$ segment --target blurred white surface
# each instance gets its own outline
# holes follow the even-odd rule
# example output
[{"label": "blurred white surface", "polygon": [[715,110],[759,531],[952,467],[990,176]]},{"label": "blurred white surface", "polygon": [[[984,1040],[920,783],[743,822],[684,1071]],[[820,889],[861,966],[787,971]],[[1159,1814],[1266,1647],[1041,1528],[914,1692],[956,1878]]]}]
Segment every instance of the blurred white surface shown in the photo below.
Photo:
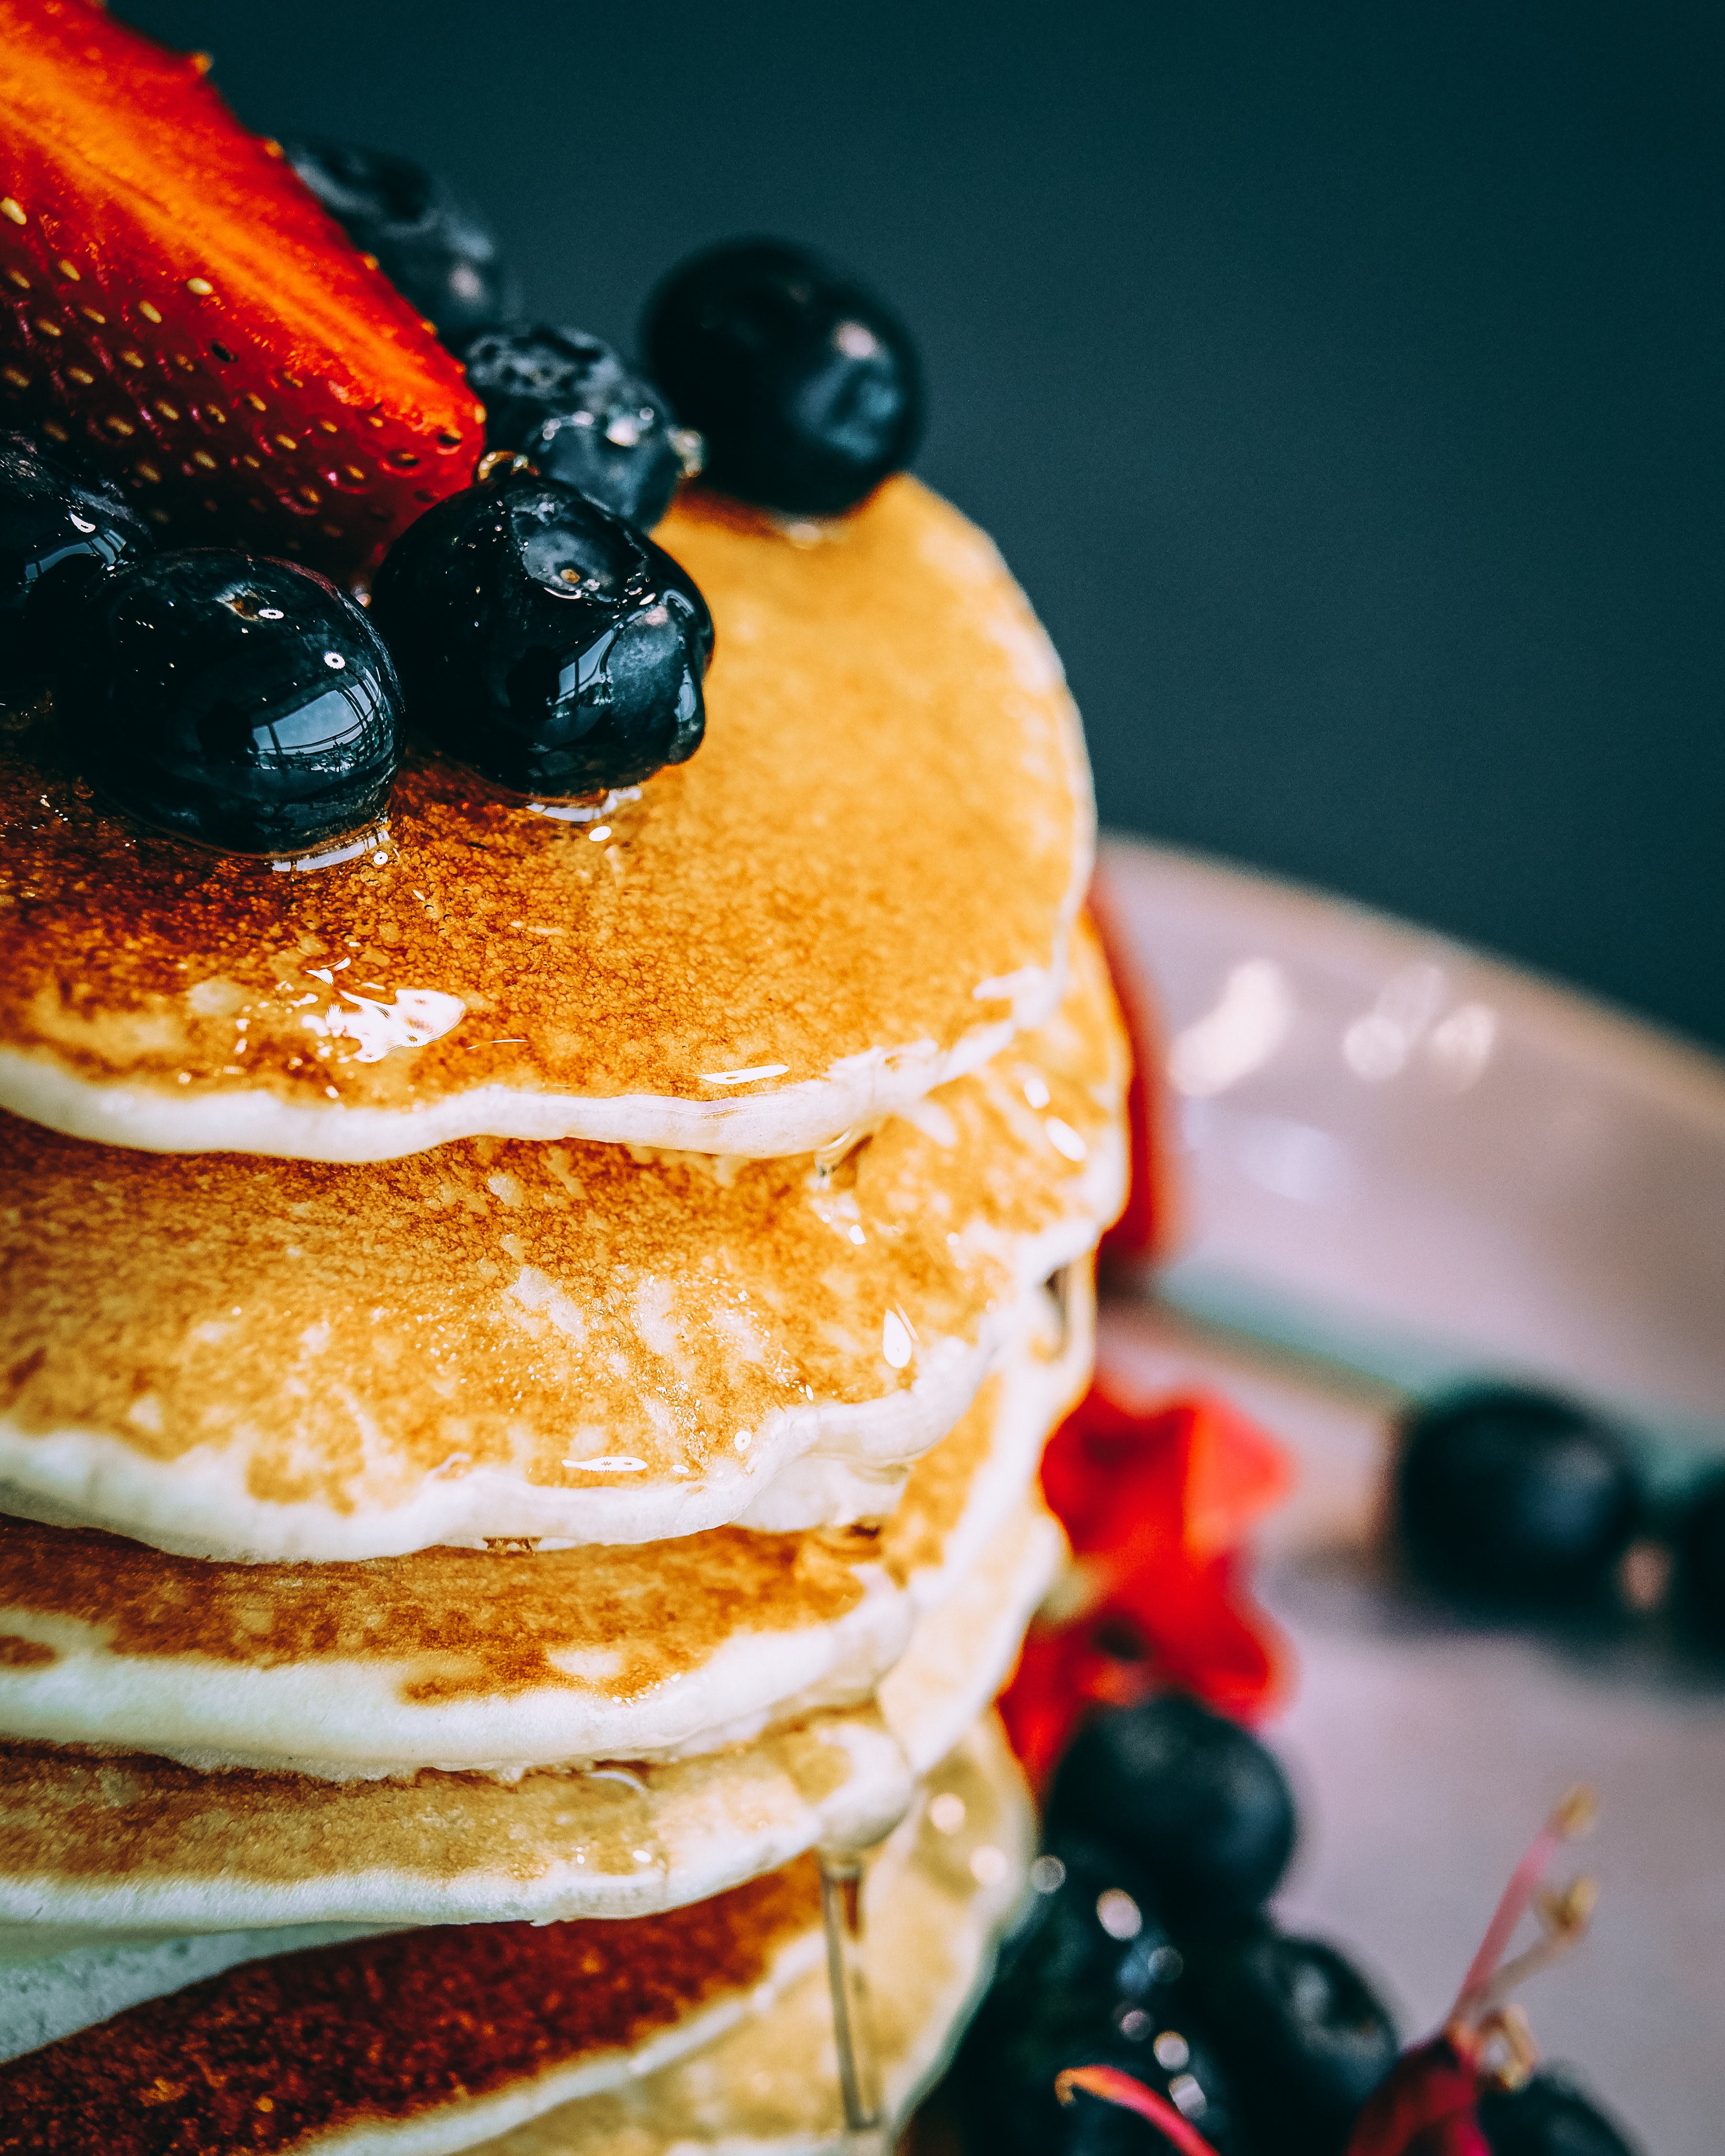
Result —
[{"label": "blurred white surface", "polygon": [[1187,1155],[1193,1232],[1166,1284],[1175,1300],[1415,1378],[1463,1363],[1538,1374],[1617,1402],[1664,1429],[1725,1445],[1725,1066],[1665,1036],[1420,931],[1273,880],[1118,839],[1105,847],[1103,871],[1122,926],[1158,992]]},{"label": "blurred white surface", "polygon": [[1274,881],[1137,844],[1112,844],[1104,856],[1116,911],[1158,990],[1186,1142],[1190,1233],[1160,1306],[1117,1306],[1104,1320],[1102,1353],[1149,1389],[1214,1384],[1284,1440],[1300,1463],[1300,1487],[1265,1537],[1263,1594],[1294,1640],[1302,1671],[1295,1702],[1269,1732],[1299,1784],[1305,1835],[1281,1910],[1285,1922],[1335,1938],[1380,1980],[1413,2035],[1433,2026],[1450,2001],[1509,1871],[1552,1801],[1578,1779],[1598,1784],[1602,1825],[1579,1857],[1604,1887],[1592,1938],[1573,1961],[1530,1984],[1526,2001],[1548,2055],[1570,2062],[1651,2156],[1717,2156],[1725,2118],[1725,1680],[1687,1663],[1657,1625],[1580,1639],[1465,1626],[1399,1586],[1376,1553],[1389,1435],[1403,1391],[1468,1370],[1518,1373],[1595,1397],[1656,1430],[1656,1465],[1725,1444],[1725,1068],[1644,1028],[1409,928]]}]

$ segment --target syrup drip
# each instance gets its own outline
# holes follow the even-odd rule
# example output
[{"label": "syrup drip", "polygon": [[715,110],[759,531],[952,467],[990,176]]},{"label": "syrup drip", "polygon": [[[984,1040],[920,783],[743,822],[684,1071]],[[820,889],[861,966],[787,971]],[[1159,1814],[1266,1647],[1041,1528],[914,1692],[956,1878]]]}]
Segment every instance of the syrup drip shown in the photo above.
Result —
[{"label": "syrup drip", "polygon": [[873,2041],[862,1955],[863,1938],[861,1896],[864,1865],[860,1852],[823,1848],[819,1854],[822,1913],[841,2096],[847,2132],[851,2136],[869,2135],[873,2147],[881,2123],[878,2064]]},{"label": "syrup drip", "polygon": [[1074,1287],[1073,1266],[1070,1265],[1059,1269],[1045,1282],[1045,1291],[1053,1305],[1056,1330],[1050,1353],[1056,1358],[1065,1353],[1070,1335]]}]

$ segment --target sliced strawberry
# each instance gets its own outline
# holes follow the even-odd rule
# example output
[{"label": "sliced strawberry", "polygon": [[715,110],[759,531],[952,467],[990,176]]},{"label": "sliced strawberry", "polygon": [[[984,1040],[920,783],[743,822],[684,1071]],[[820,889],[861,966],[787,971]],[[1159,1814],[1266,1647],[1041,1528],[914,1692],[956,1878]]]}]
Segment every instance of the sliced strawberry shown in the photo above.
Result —
[{"label": "sliced strawberry", "polygon": [[362,574],[424,508],[468,483],[482,445],[482,415],[456,363],[283,162],[279,146],[245,133],[205,78],[206,59],[172,54],[82,0],[0,0],[0,411],[79,448],[135,493],[172,544],[219,543],[296,557],[339,576]]}]

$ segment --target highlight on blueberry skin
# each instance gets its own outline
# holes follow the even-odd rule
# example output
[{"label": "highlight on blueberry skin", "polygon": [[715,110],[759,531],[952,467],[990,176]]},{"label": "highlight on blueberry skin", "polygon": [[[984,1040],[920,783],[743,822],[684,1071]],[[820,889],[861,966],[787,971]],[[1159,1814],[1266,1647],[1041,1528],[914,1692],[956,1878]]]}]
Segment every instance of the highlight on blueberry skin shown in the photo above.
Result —
[{"label": "highlight on blueberry skin", "polygon": [[46,685],[69,617],[92,582],[113,569],[154,552],[156,542],[146,522],[119,496],[90,481],[21,434],[0,434],[0,697],[10,701],[28,698]]},{"label": "highlight on blueberry skin", "polygon": [[98,789],[149,824],[213,849],[283,859],[316,852],[376,824],[384,812],[400,757],[402,696],[390,656],[362,609],[324,578],[297,565],[216,549],[193,549],[150,557],[109,577],[83,600],[55,675],[55,707],[71,758]]},{"label": "highlight on blueberry skin", "polygon": [[1240,2150],[1230,2126],[1237,2105],[1215,2042],[1219,2033],[1195,2014],[1183,1954],[1160,1920],[1149,1876],[1132,1856],[1081,1830],[1054,1834],[1034,1876],[1035,1894],[1004,1943],[993,1986],[963,2039],[948,2087],[967,2148],[1001,2156],[1111,2156],[1163,2149],[1157,2132],[1086,2097],[1067,2107],[1055,2097],[1055,2076],[1065,2068],[1101,2064],[1125,2071],[1176,2105],[1219,2152]]},{"label": "highlight on blueberry skin", "polygon": [[665,515],[679,481],[700,470],[702,448],[698,434],[679,426],[669,401],[655,386],[628,368],[608,344],[576,328],[513,325],[482,333],[467,346],[465,362],[469,384],[487,410],[487,447],[521,453],[542,476],[572,485],[645,531]]},{"label": "highlight on blueberry skin", "polygon": [[751,239],[724,244],[690,259],[671,272],[649,299],[640,338],[645,362],[685,423],[702,433],[707,445],[706,479],[717,489],[769,508],[798,515],[836,516],[856,506],[885,479],[910,465],[922,437],[924,413],[921,367],[908,332],[886,305],[848,275],[803,249],[778,239]]},{"label": "highlight on blueberry skin", "polygon": [[1399,1539],[1415,1574],[1443,1594],[1480,1604],[1554,1610],[1602,1600],[1640,1518],[1639,1484],[1625,1442],[1616,1429],[1583,1405],[1536,1391],[1499,1385],[1471,1391],[1418,1408],[1404,1424],[1395,1490]]},{"label": "highlight on blueberry skin", "polygon": [[412,160],[353,142],[309,135],[288,140],[283,145],[285,159],[360,250],[375,256],[384,275],[434,326],[444,342],[458,352],[475,333],[512,315],[520,306],[518,282],[501,256],[495,234],[479,208],[439,177]]},{"label": "highlight on blueberry skin", "polygon": [[714,642],[711,613],[687,572],[634,527],[568,485],[520,473],[449,498],[419,518],[394,544],[374,584],[370,619],[393,651],[403,680],[409,723],[449,754],[501,788],[531,799],[567,800],[639,783],[665,764],[685,762],[700,745],[706,723],[702,684]]},{"label": "highlight on blueberry skin", "polygon": [[1170,1922],[1222,1929],[1250,1920],[1274,1891],[1291,1858],[1297,1830],[1292,1795],[1279,1762],[1250,1732],[1187,1695],[1171,1692],[1101,1716],[1081,1730],[1060,1763],[1049,1795],[1047,1816],[1050,1834],[1076,1828],[1132,1855],[1143,1866],[1160,1909]]}]

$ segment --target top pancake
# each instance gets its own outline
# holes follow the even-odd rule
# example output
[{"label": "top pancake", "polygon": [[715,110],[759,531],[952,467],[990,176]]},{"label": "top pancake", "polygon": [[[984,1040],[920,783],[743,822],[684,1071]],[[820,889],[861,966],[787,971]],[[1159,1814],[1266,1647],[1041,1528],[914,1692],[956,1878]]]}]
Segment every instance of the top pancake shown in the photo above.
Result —
[{"label": "top pancake", "polygon": [[333,1162],[390,1159],[459,1137],[584,1138],[762,1157],[810,1151],[983,1061],[1057,1002],[1067,937],[1090,869],[1094,817],[1080,733],[1054,652],[988,540],[916,481],[901,477],[834,524],[786,526],[698,491],[681,501],[655,535],[698,579],[718,627],[703,748],[598,821],[576,822],[506,800],[445,759],[413,757],[395,788],[388,839],[357,860],[302,874],[153,836],[98,807],[50,716],[13,719],[0,732],[0,1106],[84,1139],[167,1152],[230,1150]]}]

